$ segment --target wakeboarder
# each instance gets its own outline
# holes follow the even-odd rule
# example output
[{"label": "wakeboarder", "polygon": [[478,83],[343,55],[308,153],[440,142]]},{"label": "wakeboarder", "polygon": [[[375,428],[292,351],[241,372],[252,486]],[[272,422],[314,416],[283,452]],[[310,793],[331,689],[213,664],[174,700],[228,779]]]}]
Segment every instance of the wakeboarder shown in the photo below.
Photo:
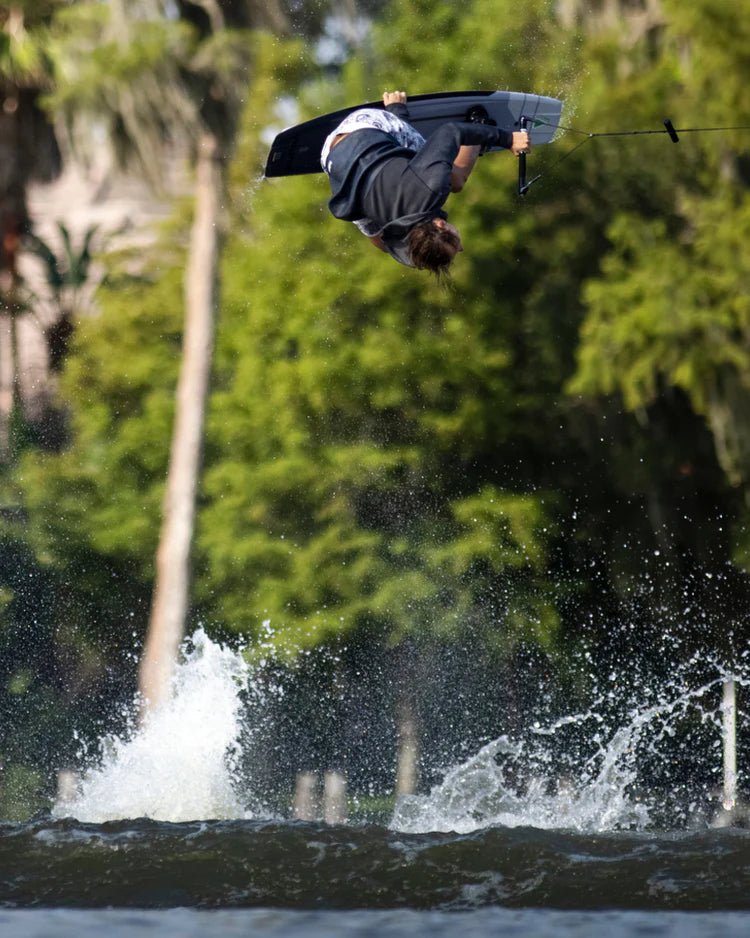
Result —
[{"label": "wakeboarder", "polygon": [[327,136],[321,154],[321,164],[330,181],[332,195],[327,205],[336,218],[352,221],[374,245],[404,265],[432,271],[439,277],[446,276],[455,256],[463,249],[459,232],[449,221],[443,206],[449,195],[462,190],[482,151],[490,145],[507,149],[517,156],[529,152],[530,142],[526,131],[510,131],[492,124],[482,106],[469,108],[464,120],[445,122],[427,140],[410,124],[406,92],[384,92],[383,103],[386,109],[364,108],[352,112]]}]

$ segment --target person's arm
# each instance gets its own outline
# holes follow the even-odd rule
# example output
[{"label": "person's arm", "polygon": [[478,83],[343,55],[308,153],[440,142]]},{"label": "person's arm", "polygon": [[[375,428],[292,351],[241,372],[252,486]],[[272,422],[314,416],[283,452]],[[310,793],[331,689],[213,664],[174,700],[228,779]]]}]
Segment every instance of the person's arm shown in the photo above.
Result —
[{"label": "person's arm", "polygon": [[461,146],[452,167],[451,174],[451,193],[458,193],[462,190],[472,171],[481,152],[481,147],[477,146]]},{"label": "person's arm", "polygon": [[[454,162],[451,172],[451,193],[461,192],[473,170],[482,149],[479,145],[470,146],[462,145]],[[516,156],[529,151],[530,143],[527,132],[512,132],[511,152]]]},{"label": "person's arm", "polygon": [[452,192],[461,191],[476,161],[474,153],[478,154],[484,147],[499,146],[518,154],[528,150],[528,138],[525,132],[514,133],[492,125],[451,122],[443,125],[429,137],[426,144],[409,163],[409,169],[443,201]]},{"label": "person's arm", "polygon": [[395,92],[384,92],[383,97],[383,103],[386,110],[403,120],[408,122],[409,114],[407,103],[407,96],[406,92],[400,91]]},{"label": "person's arm", "polygon": [[531,146],[531,142],[527,132],[525,131],[512,132],[512,144],[510,148],[513,155],[517,157],[521,154],[530,152]]},{"label": "person's arm", "polygon": [[372,244],[378,248],[382,251],[387,253],[387,249],[383,240],[380,235],[376,235],[368,238]]}]

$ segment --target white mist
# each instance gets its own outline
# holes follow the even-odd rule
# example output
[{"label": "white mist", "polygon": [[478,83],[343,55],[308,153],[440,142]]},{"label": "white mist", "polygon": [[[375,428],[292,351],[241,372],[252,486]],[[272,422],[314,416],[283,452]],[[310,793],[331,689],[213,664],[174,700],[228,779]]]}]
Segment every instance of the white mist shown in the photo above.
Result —
[{"label": "white mist", "polygon": [[172,697],[162,708],[148,717],[144,725],[125,737],[113,737],[103,740],[100,764],[85,773],[76,790],[67,800],[58,801],[52,812],[57,817],[74,817],[81,821],[94,823],[143,817],[166,821],[247,817],[247,813],[238,799],[235,783],[241,724],[241,693],[249,680],[248,667],[241,654],[211,641],[202,630],[198,630],[186,645],[182,660],[175,670]]}]

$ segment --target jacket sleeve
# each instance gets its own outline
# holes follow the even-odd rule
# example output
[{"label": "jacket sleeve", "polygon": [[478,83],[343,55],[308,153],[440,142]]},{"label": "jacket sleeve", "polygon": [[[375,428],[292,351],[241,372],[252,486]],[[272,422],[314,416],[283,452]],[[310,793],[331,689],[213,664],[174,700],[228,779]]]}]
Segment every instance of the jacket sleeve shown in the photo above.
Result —
[{"label": "jacket sleeve", "polygon": [[450,177],[454,161],[462,145],[498,146],[509,149],[512,145],[512,133],[502,128],[484,124],[460,122],[450,122],[443,125],[429,137],[425,145],[410,161],[409,169],[417,175],[423,183],[435,192],[443,192],[446,198],[450,188]]},{"label": "jacket sleeve", "polygon": [[385,110],[393,114],[397,117],[406,122],[409,122],[409,114],[408,105],[404,103],[400,103],[393,103],[386,106]]},{"label": "jacket sleeve", "polygon": [[463,122],[450,122],[443,125],[429,137],[427,143],[422,152],[429,149],[432,158],[445,160],[453,163],[462,145],[499,146],[506,149],[511,149],[513,140],[512,132],[496,126],[484,124]]}]

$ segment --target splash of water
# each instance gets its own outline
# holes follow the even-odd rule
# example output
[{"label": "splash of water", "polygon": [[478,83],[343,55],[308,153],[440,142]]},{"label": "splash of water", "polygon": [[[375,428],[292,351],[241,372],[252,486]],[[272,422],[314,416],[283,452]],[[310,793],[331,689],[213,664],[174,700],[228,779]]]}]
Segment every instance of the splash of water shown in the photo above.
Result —
[{"label": "splash of water", "polygon": [[100,760],[86,772],[72,797],[56,803],[52,811],[55,817],[74,817],[82,821],[99,823],[111,820],[142,817],[168,821],[186,821],[198,819],[247,817],[249,813],[238,798],[236,782],[242,719],[242,693],[252,676],[242,654],[211,641],[201,629],[184,645],[182,660],[175,670],[172,697],[140,727],[120,737],[110,737],[102,741]]},{"label": "splash of water", "polygon": [[[489,743],[467,761],[451,769],[427,795],[401,797],[389,825],[408,834],[435,831],[469,832],[493,826],[559,829],[594,832],[654,827],[654,818],[663,808],[659,794],[643,785],[643,762],[665,762],[665,754],[674,738],[682,738],[686,723],[706,730],[703,735],[719,745],[721,718],[718,689],[727,676],[718,666],[707,676],[704,661],[694,674],[690,663],[659,691],[634,685],[626,692],[619,677],[611,674],[614,683],[598,695],[588,711],[533,726],[515,740],[504,735]],[[185,644],[169,701],[142,726],[103,740],[98,760],[84,774],[74,794],[56,803],[52,814],[94,823],[140,817],[171,821],[268,816],[262,809],[250,810],[240,793],[249,786],[239,769],[242,744],[248,740],[246,701],[249,693],[261,705],[266,694],[278,692],[264,684],[260,691],[243,654],[212,642],[201,629]],[[741,685],[750,687],[750,673],[734,674]],[[612,717],[612,700],[627,696]]]},{"label": "splash of water", "polygon": [[488,744],[465,763],[450,770],[441,782],[427,796],[404,796],[397,804],[391,824],[395,829],[411,833],[438,831],[465,833],[492,826],[516,827],[527,826],[543,829],[567,828],[582,831],[599,831],[633,827],[642,828],[648,821],[648,805],[629,799],[627,791],[635,776],[634,766],[620,760],[618,741],[614,741],[601,770],[594,778],[584,779],[585,772],[553,770],[543,746],[534,745],[535,740],[513,741],[504,735]]},{"label": "splash of water", "polygon": [[[600,715],[606,711],[603,701],[587,713],[566,717],[544,727],[537,724],[517,741],[503,736],[489,743],[465,763],[451,769],[426,796],[404,796],[397,802],[390,827],[403,832],[453,831],[465,834],[488,826],[529,826],[545,829],[565,828],[588,833],[618,830],[643,830],[654,826],[654,817],[663,812],[662,795],[642,789],[640,774],[644,760],[665,758],[660,746],[674,737],[677,725],[689,721],[700,728],[708,723],[718,744],[720,733],[719,708],[706,703],[718,696],[718,689],[727,676],[723,673],[701,683],[691,680],[690,664],[649,702],[641,699],[629,709],[625,717],[611,725]],[[585,746],[560,747],[557,736],[573,725],[585,739]],[[671,823],[684,825],[700,815],[696,803],[676,811]]]}]

